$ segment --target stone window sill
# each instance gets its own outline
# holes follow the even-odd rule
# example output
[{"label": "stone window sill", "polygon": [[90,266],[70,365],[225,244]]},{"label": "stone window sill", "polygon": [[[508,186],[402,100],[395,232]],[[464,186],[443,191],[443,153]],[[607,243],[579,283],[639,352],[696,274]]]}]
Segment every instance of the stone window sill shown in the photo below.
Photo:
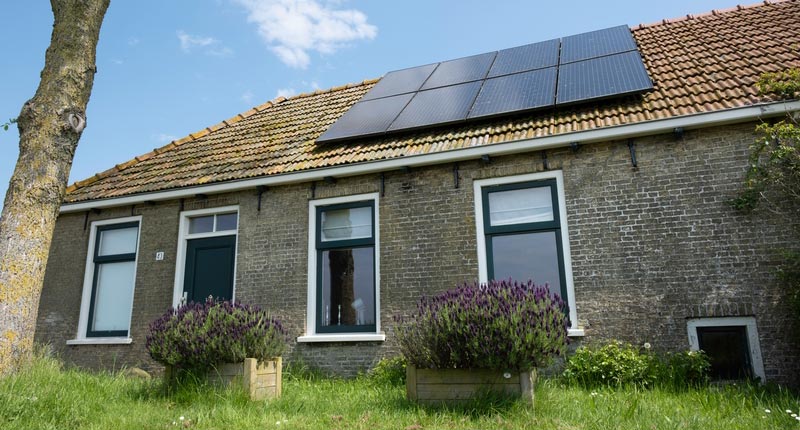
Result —
[{"label": "stone window sill", "polygon": [[570,328],[569,330],[568,328],[568,336],[571,337],[581,337],[585,336],[584,330],[579,328],[578,329],[574,329]]},{"label": "stone window sill", "polygon": [[338,342],[352,342],[375,341],[381,342],[385,341],[385,334],[381,332],[381,333],[348,334],[314,334],[297,337],[297,343]]},{"label": "stone window sill", "polygon": [[127,344],[132,344],[132,338],[126,337],[113,337],[111,338],[91,338],[77,339],[67,340],[66,343],[68,345],[104,345]]}]

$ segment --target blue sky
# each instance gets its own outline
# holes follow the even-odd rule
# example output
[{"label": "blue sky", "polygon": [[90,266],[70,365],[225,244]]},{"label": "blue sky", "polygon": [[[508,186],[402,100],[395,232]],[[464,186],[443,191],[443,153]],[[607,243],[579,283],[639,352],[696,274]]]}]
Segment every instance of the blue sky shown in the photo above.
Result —
[{"label": "blue sky", "polygon": [[[275,98],[380,77],[388,71],[476,54],[623,24],[634,25],[735,6],[732,0],[677,0],[654,2],[638,0],[572,1],[544,2],[529,0],[405,0],[401,1],[369,0],[113,0],[103,24],[97,55],[98,70],[87,114],[88,123],[80,141],[71,172],[70,183],[106,169]],[[49,3],[41,0],[5,2],[0,17],[0,123],[17,116],[23,103],[34,95],[53,23]],[[14,126],[4,133],[0,128],[0,195],[4,196],[17,157],[18,133]]]}]

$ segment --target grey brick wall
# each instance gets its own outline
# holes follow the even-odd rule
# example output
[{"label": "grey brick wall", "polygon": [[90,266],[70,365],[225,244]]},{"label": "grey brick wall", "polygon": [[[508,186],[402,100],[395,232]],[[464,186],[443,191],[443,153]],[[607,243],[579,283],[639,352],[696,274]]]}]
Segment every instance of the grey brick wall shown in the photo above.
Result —
[{"label": "grey brick wall", "polygon": [[[638,169],[632,169],[627,141],[583,145],[576,153],[569,149],[547,150],[548,168],[563,171],[578,318],[587,335],[580,342],[594,342],[615,338],[638,343],[646,341],[663,350],[687,349],[686,319],[701,316],[756,316],[767,379],[787,384],[800,385],[800,355],[794,337],[797,329],[773,276],[778,249],[795,246],[784,233],[787,223],[765,211],[749,215],[738,214],[727,204],[742,182],[754,123],[688,131],[680,141],[667,134],[635,139]],[[488,165],[477,160],[459,163],[459,187],[454,186],[453,163],[384,173],[384,195],[380,198],[381,324],[388,337],[386,342],[292,344],[286,361],[298,360],[330,372],[351,375],[369,368],[382,357],[397,353],[393,335],[393,317],[413,311],[417,298],[478,277],[472,180],[544,171],[541,152],[494,158]],[[130,365],[158,368],[147,357],[143,347],[147,324],[171,305],[180,205],[179,201],[135,206],[132,211],[143,216],[141,245],[133,313],[132,346],[67,346],[63,343],[76,334],[89,230],[83,231],[84,214],[69,214],[59,217],[40,307],[37,341],[51,343],[69,361],[88,368]],[[240,215],[236,284],[236,300],[261,305],[286,322],[294,338],[305,332],[307,289],[308,207],[312,194],[320,198],[379,192],[382,186],[379,174],[340,179],[334,184],[317,182],[313,190],[310,183],[273,187],[262,195],[262,209],[258,212],[256,189],[182,202],[185,210],[239,204]],[[90,214],[90,220],[129,216],[131,207]],[[155,251],[166,251],[166,260],[155,262]]]}]

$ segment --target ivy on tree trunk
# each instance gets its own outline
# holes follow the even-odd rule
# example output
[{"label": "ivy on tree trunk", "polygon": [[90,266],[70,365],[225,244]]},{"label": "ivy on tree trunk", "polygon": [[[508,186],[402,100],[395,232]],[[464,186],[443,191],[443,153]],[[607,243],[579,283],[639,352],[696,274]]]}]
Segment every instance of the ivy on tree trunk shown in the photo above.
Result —
[{"label": "ivy on tree trunk", "polygon": [[86,108],[90,95],[96,70],[95,60],[100,28],[110,0],[51,0],[54,23],[50,45],[47,49],[39,86],[33,98],[24,104],[17,119],[20,136],[18,160],[8,188],[0,221],[0,375],[14,372],[31,354],[40,295],[55,223],[64,194],[74,154],[81,134],[86,124]]}]

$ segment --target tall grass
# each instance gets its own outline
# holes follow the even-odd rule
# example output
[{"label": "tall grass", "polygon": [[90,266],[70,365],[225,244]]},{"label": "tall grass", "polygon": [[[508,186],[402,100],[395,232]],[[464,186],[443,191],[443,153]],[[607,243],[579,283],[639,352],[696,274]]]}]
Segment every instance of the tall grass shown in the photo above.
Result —
[{"label": "tall grass", "polygon": [[16,375],[0,379],[0,429],[348,429],[692,429],[800,429],[800,424],[784,410],[799,411],[800,399],[785,390],[746,386],[727,386],[674,392],[657,389],[641,390],[634,388],[591,390],[564,385],[559,380],[543,380],[537,385],[535,408],[507,400],[477,402],[456,408],[421,407],[405,400],[404,386],[366,377],[347,380],[326,377],[299,367],[291,367],[285,370],[283,398],[264,402],[249,402],[243,392],[212,387],[195,380],[184,381],[172,390],[167,390],[158,379],[145,381],[108,373],[93,373],[65,368],[53,357],[40,357],[28,368]]}]

